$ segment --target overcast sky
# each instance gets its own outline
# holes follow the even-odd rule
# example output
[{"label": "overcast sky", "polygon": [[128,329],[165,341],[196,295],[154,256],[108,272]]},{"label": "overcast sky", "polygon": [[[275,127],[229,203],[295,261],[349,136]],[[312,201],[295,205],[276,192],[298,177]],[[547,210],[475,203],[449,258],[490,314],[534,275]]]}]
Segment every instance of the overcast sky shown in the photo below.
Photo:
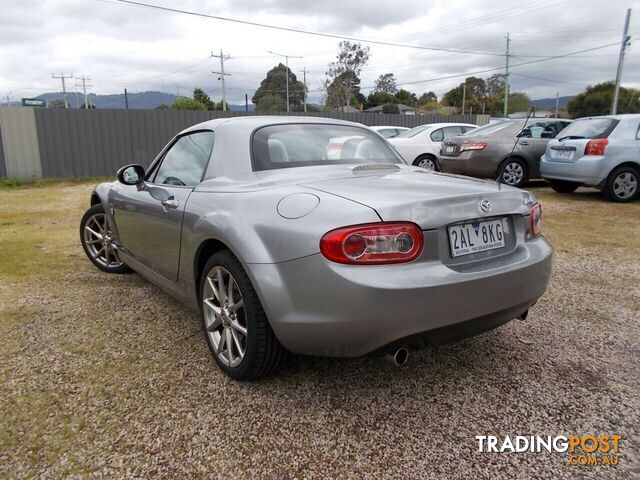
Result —
[{"label": "overcast sky", "polygon": [[[511,37],[512,90],[525,92],[533,99],[575,94],[591,84],[614,79],[626,8],[635,8],[631,22],[632,45],[627,51],[622,85],[640,88],[640,2],[625,0],[524,0],[516,2],[503,0],[314,0],[181,0],[139,0],[147,3],[279,26],[417,46],[473,51],[481,53],[453,53],[369,44],[371,56],[361,75],[365,95],[380,74],[393,71],[400,86],[419,94],[431,90],[439,96],[460,83],[464,76],[446,79],[439,78],[504,67],[505,37],[508,31]],[[337,53],[339,39],[275,30],[127,5],[111,0],[0,0],[0,95],[14,99],[60,90],[60,81],[51,78],[52,72],[90,77],[91,91],[100,94],[157,90],[188,95],[198,85],[217,100],[222,95],[218,76],[210,72],[219,69],[219,60],[209,57],[212,51],[229,53],[233,59],[226,61],[228,102],[243,103],[246,92],[250,98],[267,71],[281,60],[269,54],[269,50],[305,58],[289,60],[289,67],[302,78],[301,68],[306,67],[310,101],[322,101],[321,85],[325,70]],[[616,45],[573,56],[516,66],[546,57],[598,47],[612,43]],[[68,81],[68,90],[75,90],[76,78]],[[485,78],[494,72],[477,74]]]}]

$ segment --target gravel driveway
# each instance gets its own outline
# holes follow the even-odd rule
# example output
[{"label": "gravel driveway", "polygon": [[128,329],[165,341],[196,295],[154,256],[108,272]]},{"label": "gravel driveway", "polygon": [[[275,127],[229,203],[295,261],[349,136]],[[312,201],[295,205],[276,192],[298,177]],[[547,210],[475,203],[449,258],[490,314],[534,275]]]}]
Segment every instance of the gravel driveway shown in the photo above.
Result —
[{"label": "gravel driveway", "polygon": [[[554,194],[545,188],[534,188],[543,203],[545,232],[556,249],[553,277],[548,291],[524,322],[516,321],[481,336],[431,350],[412,353],[407,367],[398,368],[381,358],[325,359],[290,356],[276,375],[254,384],[230,381],[214,367],[196,315],[136,275],[110,276],[95,269],[84,257],[77,237],[77,223],[87,203],[91,186],[62,184],[27,188],[0,188],[0,330],[1,338],[0,475],[9,477],[44,476],[263,478],[636,478],[640,477],[640,374],[640,203],[616,206],[585,190],[570,196]],[[618,466],[571,466],[563,453],[479,453],[475,435],[563,435],[588,433],[623,435]]]}]

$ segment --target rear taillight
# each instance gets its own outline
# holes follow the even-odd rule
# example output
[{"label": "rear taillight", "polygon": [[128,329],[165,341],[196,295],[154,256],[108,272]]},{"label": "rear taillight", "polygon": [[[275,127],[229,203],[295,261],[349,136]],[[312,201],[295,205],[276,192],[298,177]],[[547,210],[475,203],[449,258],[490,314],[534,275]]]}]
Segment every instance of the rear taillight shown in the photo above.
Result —
[{"label": "rear taillight", "polygon": [[325,234],[320,241],[320,251],[328,259],[337,263],[352,264],[388,264],[409,262],[416,259],[422,251],[424,242],[422,231],[417,225],[409,222],[384,222],[351,226],[335,229]]},{"label": "rear taillight", "polygon": [[537,237],[541,235],[542,227],[542,212],[540,204],[536,203],[530,210],[530,229],[532,237]]},{"label": "rear taillight", "polygon": [[465,151],[476,150],[480,150],[484,149],[487,145],[487,143],[485,142],[470,142],[468,143],[463,143],[460,148],[461,152]]},{"label": "rear taillight", "polygon": [[608,141],[605,137],[600,139],[593,139],[588,141],[585,147],[584,155],[604,155],[605,148],[608,144]]}]

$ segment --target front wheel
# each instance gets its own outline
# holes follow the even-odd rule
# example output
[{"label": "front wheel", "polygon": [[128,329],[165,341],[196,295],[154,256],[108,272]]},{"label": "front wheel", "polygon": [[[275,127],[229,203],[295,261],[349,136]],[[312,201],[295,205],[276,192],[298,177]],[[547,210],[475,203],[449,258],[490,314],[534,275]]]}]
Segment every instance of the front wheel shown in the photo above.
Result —
[{"label": "front wheel", "polygon": [[520,187],[525,184],[528,179],[527,168],[524,162],[518,158],[508,158],[503,164],[499,170],[498,175],[498,181],[505,184],[516,187]]},{"label": "front wheel", "polygon": [[200,294],[202,309],[203,327],[209,348],[217,364],[226,374],[235,379],[250,380],[264,376],[276,369],[282,358],[284,351],[271,328],[257,295],[243,267],[236,257],[228,250],[223,250],[214,254],[206,264],[200,284]]},{"label": "front wheel", "polygon": [[552,189],[559,193],[573,193],[580,185],[579,183],[567,181],[557,180],[550,180],[549,182]]},{"label": "front wheel", "polygon": [[95,266],[104,271],[110,273],[127,273],[132,271],[120,258],[117,247],[112,238],[112,233],[105,214],[104,209],[101,204],[96,204],[89,208],[82,217],[80,225],[80,238],[82,246],[87,256]]},{"label": "front wheel", "polygon": [[604,194],[609,200],[622,203],[629,202],[637,197],[640,189],[640,176],[637,170],[631,167],[627,167],[623,166],[616,169],[609,175],[604,190]]}]

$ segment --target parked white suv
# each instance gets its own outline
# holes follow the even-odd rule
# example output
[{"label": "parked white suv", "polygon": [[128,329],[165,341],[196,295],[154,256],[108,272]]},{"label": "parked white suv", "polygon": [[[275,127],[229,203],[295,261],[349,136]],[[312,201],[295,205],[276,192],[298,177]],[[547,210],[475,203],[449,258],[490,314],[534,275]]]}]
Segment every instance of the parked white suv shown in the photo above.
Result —
[{"label": "parked white suv", "polygon": [[618,202],[628,202],[637,197],[640,191],[640,113],[620,115],[580,118],[576,120],[562,131],[558,138],[549,142],[540,164],[541,176],[550,182],[552,188],[559,193],[571,193],[581,185],[600,188],[608,199]]}]

